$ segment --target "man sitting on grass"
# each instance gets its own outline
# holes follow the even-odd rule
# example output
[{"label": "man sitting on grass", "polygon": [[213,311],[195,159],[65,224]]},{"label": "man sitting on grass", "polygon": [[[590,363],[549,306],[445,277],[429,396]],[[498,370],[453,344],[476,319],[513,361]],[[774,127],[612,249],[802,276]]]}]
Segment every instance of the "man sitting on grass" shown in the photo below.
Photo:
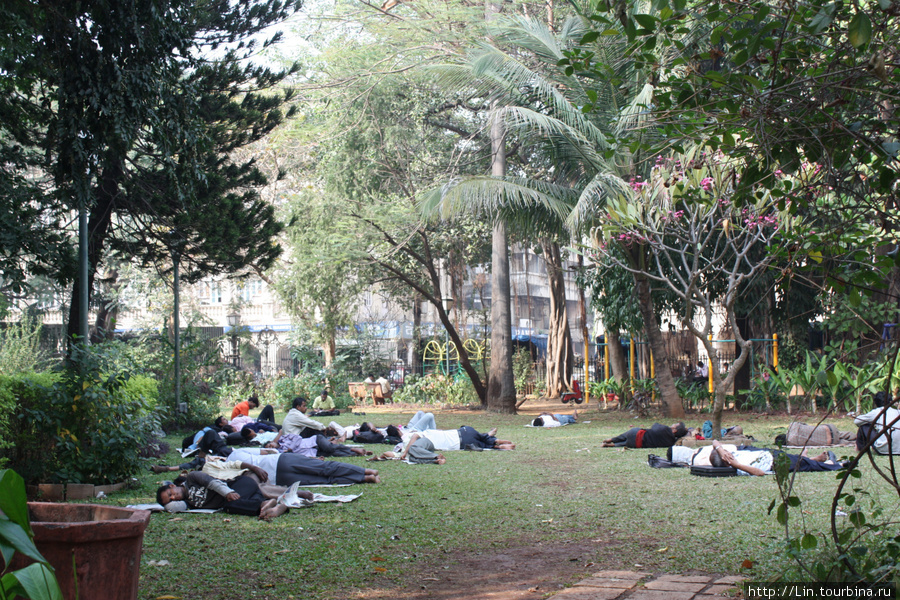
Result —
[{"label": "man sitting on grass", "polygon": [[340,411],[336,408],[334,400],[328,393],[328,389],[323,389],[320,396],[313,401],[312,410],[309,414],[315,417],[332,416],[336,416],[340,415]]},{"label": "man sitting on grass", "polygon": [[669,426],[654,423],[649,429],[633,428],[617,436],[603,441],[602,447],[654,448],[665,448],[673,446],[676,441],[687,434],[687,428],[682,421]]},{"label": "man sitting on grass", "polygon": [[309,418],[306,414],[308,407],[308,400],[304,397],[297,396],[292,402],[292,408],[285,417],[282,425],[284,432],[299,435],[303,437],[311,437],[326,430],[326,425]]}]

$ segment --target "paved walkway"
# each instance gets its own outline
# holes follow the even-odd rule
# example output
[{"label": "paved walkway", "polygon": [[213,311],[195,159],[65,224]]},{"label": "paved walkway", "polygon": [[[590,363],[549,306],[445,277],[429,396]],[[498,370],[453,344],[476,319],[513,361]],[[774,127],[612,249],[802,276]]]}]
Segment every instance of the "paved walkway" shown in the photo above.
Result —
[{"label": "paved walkway", "polygon": [[736,576],[723,577],[703,576],[664,575],[656,577],[649,573],[626,571],[601,571],[552,596],[553,600],[698,600],[734,599],[739,594],[739,584],[744,578]]}]

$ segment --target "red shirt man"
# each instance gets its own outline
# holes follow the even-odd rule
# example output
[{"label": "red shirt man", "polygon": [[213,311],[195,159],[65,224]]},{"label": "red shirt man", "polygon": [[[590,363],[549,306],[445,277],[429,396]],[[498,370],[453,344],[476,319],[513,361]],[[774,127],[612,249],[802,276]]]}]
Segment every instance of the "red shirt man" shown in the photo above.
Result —
[{"label": "red shirt man", "polygon": [[231,415],[232,420],[240,416],[249,416],[249,412],[251,409],[256,409],[259,405],[259,399],[255,396],[251,396],[250,398],[235,405]]}]

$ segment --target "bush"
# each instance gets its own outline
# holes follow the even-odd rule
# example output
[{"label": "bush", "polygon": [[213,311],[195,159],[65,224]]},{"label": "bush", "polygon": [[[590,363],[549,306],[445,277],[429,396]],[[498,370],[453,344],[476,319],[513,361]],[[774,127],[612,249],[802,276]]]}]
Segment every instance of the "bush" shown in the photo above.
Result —
[{"label": "bush", "polygon": [[40,348],[40,339],[41,323],[36,319],[25,317],[21,322],[8,325],[0,330],[0,373],[34,372],[46,367],[47,358]]},{"label": "bush", "polygon": [[[323,385],[320,374],[302,373],[294,377],[283,377],[275,381],[264,394],[261,398],[261,404],[271,404],[284,410],[289,410],[293,399],[298,396],[303,396],[311,400],[320,395]],[[338,398],[335,396],[336,405],[340,409]]]},{"label": "bush", "polygon": [[528,389],[528,384],[533,382],[534,378],[534,368],[530,350],[524,347],[520,347],[515,350],[513,357],[513,369],[514,383],[516,390],[524,394],[524,390]]},{"label": "bush", "polygon": [[223,368],[216,371],[210,379],[210,383],[213,388],[218,399],[218,408],[216,414],[225,407],[230,415],[231,408],[253,395],[259,396],[252,373],[231,368]]},{"label": "bush", "polygon": [[[7,463],[11,452],[16,452],[17,440],[17,432],[20,426],[18,415],[22,406],[34,406],[38,403],[37,398],[40,388],[51,386],[59,380],[58,374],[47,372],[35,373],[23,372],[10,375],[0,375],[0,465]],[[14,450],[4,451],[9,448]]]},{"label": "bush", "polygon": [[479,405],[480,401],[469,378],[463,373],[457,375],[454,379],[450,379],[441,374],[431,374],[420,377],[413,375],[408,376],[403,387],[395,391],[393,395],[393,401],[399,403],[441,405],[439,404],[462,405]]},{"label": "bush", "polygon": [[159,397],[158,382],[154,379],[145,375],[131,375],[123,386],[121,392],[123,398],[132,402],[141,402],[151,411],[156,409]]},{"label": "bush", "polygon": [[139,454],[151,440],[152,433],[159,428],[158,417],[140,390],[147,382],[138,382],[131,391],[126,391],[130,374],[115,369],[113,362],[103,354],[103,348],[78,346],[74,349],[67,369],[57,374],[24,379],[14,387],[17,406],[10,424],[9,446],[4,452],[9,460],[9,466],[25,476],[29,482],[61,482],[106,483],[121,481],[135,474],[143,464]]}]

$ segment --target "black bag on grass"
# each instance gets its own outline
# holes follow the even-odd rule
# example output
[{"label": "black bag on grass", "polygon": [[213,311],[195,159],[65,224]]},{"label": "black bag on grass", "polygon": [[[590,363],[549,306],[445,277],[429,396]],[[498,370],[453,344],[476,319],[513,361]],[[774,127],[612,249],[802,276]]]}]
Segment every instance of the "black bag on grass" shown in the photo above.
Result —
[{"label": "black bag on grass", "polygon": [[648,463],[650,467],[655,468],[676,468],[683,467],[686,465],[679,464],[668,460],[651,453],[648,456]]}]

